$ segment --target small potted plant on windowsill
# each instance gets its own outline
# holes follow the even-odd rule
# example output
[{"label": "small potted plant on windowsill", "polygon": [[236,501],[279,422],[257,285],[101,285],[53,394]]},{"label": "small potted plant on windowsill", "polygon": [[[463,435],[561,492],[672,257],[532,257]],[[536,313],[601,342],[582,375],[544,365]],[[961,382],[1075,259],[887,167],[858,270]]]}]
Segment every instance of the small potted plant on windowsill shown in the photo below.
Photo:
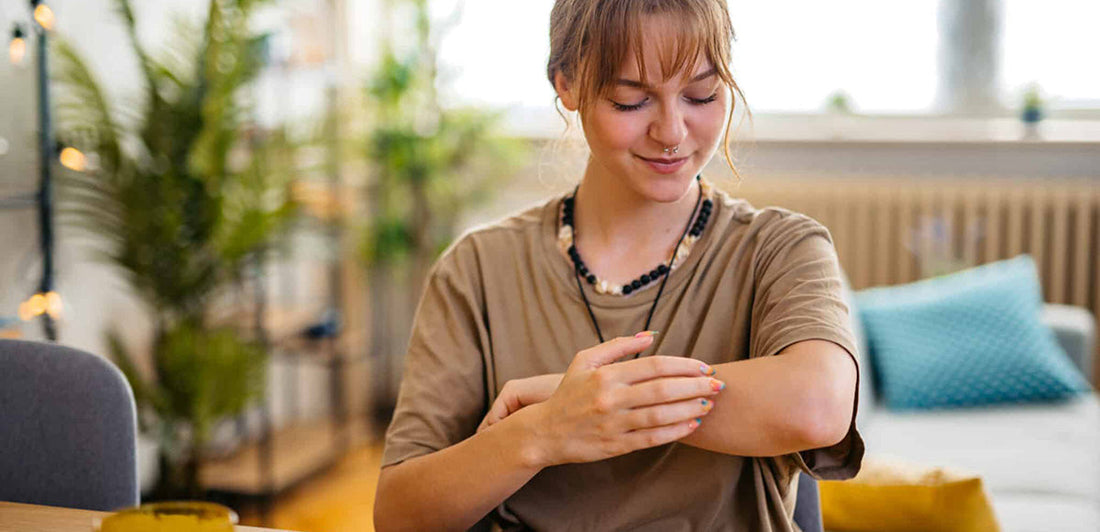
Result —
[{"label": "small potted plant on windowsill", "polygon": [[1024,135],[1024,139],[1036,139],[1039,137],[1038,126],[1040,122],[1044,117],[1044,102],[1041,96],[1039,88],[1037,84],[1031,84],[1024,93],[1023,100],[1023,104],[1020,116],[1025,128]]}]

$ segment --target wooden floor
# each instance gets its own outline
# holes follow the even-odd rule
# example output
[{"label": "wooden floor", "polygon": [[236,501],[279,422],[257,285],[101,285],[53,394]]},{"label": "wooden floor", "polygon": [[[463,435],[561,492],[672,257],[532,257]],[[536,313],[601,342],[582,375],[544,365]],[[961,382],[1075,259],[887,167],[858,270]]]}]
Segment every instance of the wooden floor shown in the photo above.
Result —
[{"label": "wooden floor", "polygon": [[356,447],[327,472],[307,481],[276,500],[269,523],[260,523],[258,517],[242,512],[241,524],[267,527],[305,532],[373,532],[373,506],[382,453],[382,443],[378,442]]},{"label": "wooden floor", "polygon": [[[273,464],[271,482],[277,492],[281,492],[289,486],[297,484],[319,468],[328,466],[339,458],[338,434],[330,422],[296,424],[277,430],[272,439]],[[259,460],[260,447],[256,442],[244,446],[226,458],[208,460],[201,468],[202,484],[209,489],[237,493],[256,494],[265,492],[265,479],[260,475]]]}]

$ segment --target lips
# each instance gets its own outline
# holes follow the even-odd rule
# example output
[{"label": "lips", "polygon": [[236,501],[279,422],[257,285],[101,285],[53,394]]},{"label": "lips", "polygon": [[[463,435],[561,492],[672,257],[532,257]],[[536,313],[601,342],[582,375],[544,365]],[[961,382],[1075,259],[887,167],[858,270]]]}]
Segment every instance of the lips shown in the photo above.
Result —
[{"label": "lips", "polygon": [[687,157],[669,158],[647,158],[639,156],[643,160],[651,162],[656,162],[664,164],[670,164],[682,161],[687,159]]},{"label": "lips", "polygon": [[656,158],[652,159],[640,156],[636,156],[653,170],[662,174],[670,174],[675,172],[681,168],[688,161],[688,157],[668,158]]}]

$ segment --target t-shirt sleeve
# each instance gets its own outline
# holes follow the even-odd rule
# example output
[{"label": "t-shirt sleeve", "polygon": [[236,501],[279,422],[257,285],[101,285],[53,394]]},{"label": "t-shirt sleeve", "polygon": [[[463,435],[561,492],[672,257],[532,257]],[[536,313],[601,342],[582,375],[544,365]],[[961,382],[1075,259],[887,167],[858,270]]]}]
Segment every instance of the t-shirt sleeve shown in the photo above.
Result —
[{"label": "t-shirt sleeve", "polygon": [[793,453],[780,458],[819,480],[842,480],[854,477],[859,471],[864,451],[864,442],[856,427],[860,368],[856,356],[856,347],[849,320],[849,310],[843,299],[840,269],[830,234],[824,226],[810,218],[799,214],[769,210],[769,214],[779,213],[759,233],[754,265],[755,285],[750,346],[750,357],[775,356],[787,347],[801,341],[816,339],[830,341],[845,349],[857,368],[855,400],[848,432],[842,441],[832,446]]},{"label": "t-shirt sleeve", "polygon": [[386,433],[381,465],[384,467],[449,447],[473,435],[486,407],[487,398],[484,377],[484,354],[488,341],[488,333],[483,320],[477,280],[478,265],[475,251],[468,241],[459,241],[432,268],[416,312],[394,415]]}]

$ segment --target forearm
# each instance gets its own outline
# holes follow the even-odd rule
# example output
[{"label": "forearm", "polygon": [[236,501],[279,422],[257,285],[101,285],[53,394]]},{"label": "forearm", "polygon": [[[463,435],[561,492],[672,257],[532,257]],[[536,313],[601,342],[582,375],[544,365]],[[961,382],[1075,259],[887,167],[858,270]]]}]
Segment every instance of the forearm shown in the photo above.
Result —
[{"label": "forearm", "polygon": [[520,412],[455,445],[427,455],[415,458],[383,470],[379,482],[374,515],[376,529],[381,531],[402,530],[466,530],[524,485],[540,470],[526,443],[531,431],[524,426],[525,420]]},{"label": "forearm", "polygon": [[776,456],[836,444],[846,434],[852,411],[856,373],[855,367],[846,351],[828,342],[816,341],[793,346],[780,355],[714,365],[717,372],[715,378],[727,383],[727,387],[714,397],[715,407],[704,419],[699,429],[679,441],[686,444],[720,453],[743,456]]}]

